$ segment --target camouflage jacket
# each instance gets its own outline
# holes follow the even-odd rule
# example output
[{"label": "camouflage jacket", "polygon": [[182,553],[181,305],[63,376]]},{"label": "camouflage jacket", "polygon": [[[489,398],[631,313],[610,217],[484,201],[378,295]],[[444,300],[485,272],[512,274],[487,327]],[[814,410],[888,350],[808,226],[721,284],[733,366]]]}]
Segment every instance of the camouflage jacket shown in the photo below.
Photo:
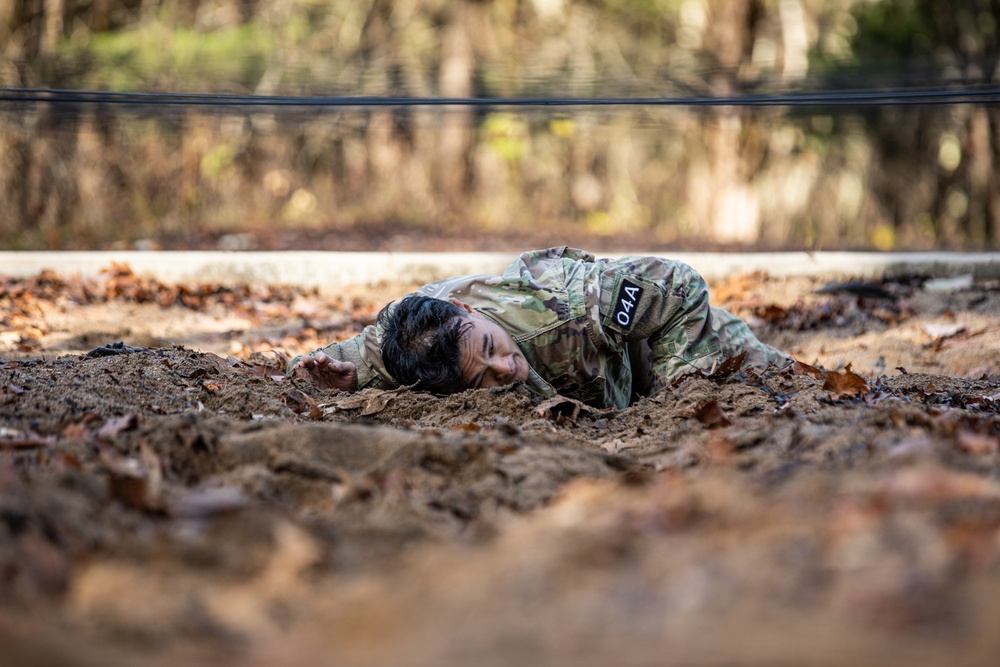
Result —
[{"label": "camouflage jacket", "polygon": [[[687,264],[655,257],[628,257],[596,260],[590,253],[563,247],[524,253],[500,275],[466,275],[433,282],[415,293],[443,299],[458,298],[508,330],[531,366],[527,387],[543,395],[561,394],[600,407],[626,407],[632,391],[632,367],[626,345],[645,340],[651,353],[652,391],[662,388],[684,374],[697,370],[710,371],[720,363],[745,351],[744,365],[788,364],[790,357],[759,341],[743,321],[726,311],[709,306],[707,286],[701,276]],[[359,389],[370,387],[391,388],[398,386],[383,366],[379,346],[380,328],[371,324],[355,338],[320,348],[334,358],[357,365]]]}]

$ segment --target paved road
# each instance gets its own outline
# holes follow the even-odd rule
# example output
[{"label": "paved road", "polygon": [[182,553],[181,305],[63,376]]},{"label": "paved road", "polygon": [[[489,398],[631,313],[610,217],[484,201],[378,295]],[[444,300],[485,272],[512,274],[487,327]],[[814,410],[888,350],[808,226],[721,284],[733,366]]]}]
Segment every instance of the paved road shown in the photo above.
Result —
[{"label": "paved road", "polygon": [[[113,262],[128,264],[136,273],[170,283],[214,282],[225,284],[248,282],[295,285],[304,287],[373,286],[386,283],[420,284],[452,275],[500,272],[514,258],[508,253],[424,253],[287,251],[280,252],[170,251],[96,251],[92,252],[0,252],[0,275],[21,277],[35,274],[44,269],[53,269],[65,274],[94,275]],[[824,275],[869,278],[886,275],[919,274],[943,277],[971,274],[978,278],[1000,278],[1000,253],[915,253],[786,252],[782,253],[680,253],[671,257],[689,263],[710,280],[732,274],[763,270],[774,276]]]}]

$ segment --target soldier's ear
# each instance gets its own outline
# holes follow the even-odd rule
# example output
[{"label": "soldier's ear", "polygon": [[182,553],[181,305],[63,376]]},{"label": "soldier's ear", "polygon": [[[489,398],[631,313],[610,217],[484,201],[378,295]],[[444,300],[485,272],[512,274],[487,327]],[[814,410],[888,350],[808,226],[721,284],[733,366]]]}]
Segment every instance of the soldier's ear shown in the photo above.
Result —
[{"label": "soldier's ear", "polygon": [[465,303],[457,299],[453,298],[449,300],[452,304],[464,310],[470,314],[476,314],[472,307]]}]

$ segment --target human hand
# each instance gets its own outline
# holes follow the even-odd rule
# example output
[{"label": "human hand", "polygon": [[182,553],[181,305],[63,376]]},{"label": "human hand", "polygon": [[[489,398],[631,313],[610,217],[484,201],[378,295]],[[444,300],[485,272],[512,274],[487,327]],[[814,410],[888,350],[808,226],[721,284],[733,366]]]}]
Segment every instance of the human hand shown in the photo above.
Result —
[{"label": "human hand", "polygon": [[292,369],[292,375],[307,379],[319,389],[334,389],[351,392],[358,390],[358,382],[357,369],[354,363],[334,360],[321,350],[312,355],[303,356]]}]

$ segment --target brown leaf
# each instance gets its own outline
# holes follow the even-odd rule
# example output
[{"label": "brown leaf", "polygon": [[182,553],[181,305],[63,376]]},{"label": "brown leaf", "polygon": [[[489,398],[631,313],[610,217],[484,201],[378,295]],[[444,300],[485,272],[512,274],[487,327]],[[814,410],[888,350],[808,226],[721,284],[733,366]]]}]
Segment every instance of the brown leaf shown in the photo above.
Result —
[{"label": "brown leaf", "polygon": [[825,379],[825,372],[818,368],[797,360],[795,360],[793,368],[794,375],[809,376],[819,379]]},{"label": "brown leaf", "polygon": [[376,414],[384,410],[393,399],[399,394],[394,391],[391,392],[387,391],[385,392],[380,392],[370,397],[364,408],[360,413],[360,416],[368,416]]},{"label": "brown leaf", "polygon": [[842,374],[832,370],[824,373],[825,381],[823,388],[833,393],[834,400],[846,397],[854,397],[862,395],[869,391],[869,386],[867,381],[861,376],[854,373],[851,369],[851,364],[848,364]]},{"label": "brown leaf", "polygon": [[481,425],[474,423],[467,423],[465,424],[459,424],[451,426],[451,430],[455,431],[476,432],[481,431]]},{"label": "brown leaf", "polygon": [[748,351],[744,350],[743,352],[722,362],[715,370],[707,376],[711,379],[724,379],[737,372],[742,368],[745,359]]},{"label": "brown leaf", "polygon": [[61,434],[62,438],[67,439],[80,439],[85,438],[89,430],[87,425],[94,420],[100,418],[97,414],[89,412],[84,414],[80,421],[74,424],[67,425],[63,430]]},{"label": "brown leaf", "polygon": [[726,417],[717,401],[711,400],[696,410],[693,414],[702,424],[711,429],[730,426],[731,424],[730,420]]},{"label": "brown leaf", "polygon": [[392,400],[402,392],[412,389],[409,385],[390,390],[367,389],[358,393],[345,395],[325,404],[318,406],[324,414],[332,414],[339,411],[353,410],[361,408],[360,416],[367,416],[376,414],[384,410]]},{"label": "brown leaf", "polygon": [[127,507],[135,509],[143,509],[145,505],[148,483],[140,462],[133,458],[126,457],[110,449],[103,449],[98,459],[109,474],[109,487],[110,495]]},{"label": "brown leaf", "polygon": [[109,494],[128,508],[143,510],[160,510],[163,506],[162,491],[162,465],[158,456],[144,439],[140,444],[138,458],[124,456],[109,448],[102,449],[99,456],[99,461],[109,474]]},{"label": "brown leaf", "polygon": [[311,419],[320,420],[324,413],[313,398],[296,388],[292,388],[283,394],[286,403],[296,412],[300,414],[308,412]]},{"label": "brown leaf", "polygon": [[575,399],[557,395],[540,403],[535,410],[540,416],[555,420],[560,418],[575,421],[581,413],[592,413],[594,409],[582,402]]}]

